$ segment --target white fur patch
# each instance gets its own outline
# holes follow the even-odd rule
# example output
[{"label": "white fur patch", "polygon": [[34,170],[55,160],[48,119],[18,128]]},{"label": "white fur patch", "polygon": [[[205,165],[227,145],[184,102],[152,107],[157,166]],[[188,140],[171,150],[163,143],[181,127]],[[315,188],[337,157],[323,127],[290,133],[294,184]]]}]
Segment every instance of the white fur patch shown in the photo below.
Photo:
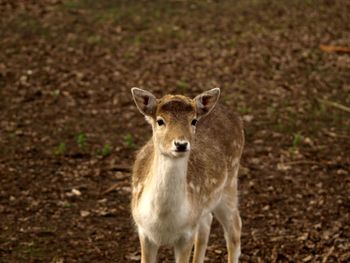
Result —
[{"label": "white fur patch", "polygon": [[239,262],[239,258],[241,253],[241,250],[240,245],[238,245],[234,252],[234,259],[235,261],[233,262],[238,263]]},{"label": "white fur patch", "polygon": [[239,162],[239,158],[235,157],[237,158],[233,158],[232,162],[232,166],[236,166]]},{"label": "white fur patch", "polygon": [[137,184],[133,189],[133,193],[139,193],[141,191],[142,187],[142,185],[141,184]]},{"label": "white fur patch", "polygon": [[239,168],[239,166],[240,165],[236,164],[233,169],[233,176],[231,177],[231,181],[229,182],[231,187],[235,186],[236,184],[237,186],[237,179]]},{"label": "white fur patch", "polygon": [[148,123],[152,125],[153,123],[153,119],[150,117],[146,115],[145,114],[145,118]]},{"label": "white fur patch", "polygon": [[215,178],[213,178],[209,181],[213,184],[215,184],[219,181]]}]

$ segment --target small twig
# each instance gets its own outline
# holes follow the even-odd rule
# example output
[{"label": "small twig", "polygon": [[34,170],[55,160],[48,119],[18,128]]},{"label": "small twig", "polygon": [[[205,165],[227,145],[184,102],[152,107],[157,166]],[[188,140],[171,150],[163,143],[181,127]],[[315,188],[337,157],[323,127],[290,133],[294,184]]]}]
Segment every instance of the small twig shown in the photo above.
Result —
[{"label": "small twig", "polygon": [[332,107],[345,111],[349,113],[350,113],[350,108],[341,104],[340,104],[336,102],[331,101],[322,99],[317,99],[319,102]]},{"label": "small twig", "polygon": [[299,161],[294,161],[288,162],[284,162],[283,165],[321,165],[321,163],[320,162],[312,161],[304,160],[306,161],[301,160]]},{"label": "small twig", "polygon": [[333,253],[334,249],[334,246],[332,246],[327,253],[324,258],[323,257],[322,263],[326,263],[328,260],[329,256]]},{"label": "small twig", "polygon": [[329,52],[337,52],[350,53],[350,49],[349,47],[333,46],[320,44],[322,45],[319,46],[322,51]]},{"label": "small twig", "polygon": [[329,136],[333,138],[339,138],[350,139],[350,136],[348,136],[341,134],[337,134],[333,132],[327,131],[325,129],[324,133]]},{"label": "small twig", "polygon": [[64,188],[65,191],[69,191],[73,189],[86,189],[89,187],[85,184],[82,184],[78,185],[67,187]]},{"label": "small twig", "polygon": [[118,183],[116,183],[111,186],[106,190],[102,192],[102,196],[103,195],[107,194],[117,189],[118,187]]}]

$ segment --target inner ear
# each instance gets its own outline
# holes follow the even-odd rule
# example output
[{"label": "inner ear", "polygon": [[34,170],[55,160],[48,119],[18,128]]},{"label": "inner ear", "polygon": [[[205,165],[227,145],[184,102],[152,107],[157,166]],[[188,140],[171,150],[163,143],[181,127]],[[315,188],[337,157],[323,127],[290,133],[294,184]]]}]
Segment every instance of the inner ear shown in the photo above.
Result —
[{"label": "inner ear", "polygon": [[144,101],[143,102],[144,105],[147,105],[149,102],[149,97],[147,96],[143,96]]},{"label": "inner ear", "polygon": [[201,97],[201,103],[204,107],[202,109],[204,112],[208,112],[210,109],[211,107],[209,106],[216,103],[215,97],[214,99],[212,96],[208,96],[204,95],[205,96]]}]

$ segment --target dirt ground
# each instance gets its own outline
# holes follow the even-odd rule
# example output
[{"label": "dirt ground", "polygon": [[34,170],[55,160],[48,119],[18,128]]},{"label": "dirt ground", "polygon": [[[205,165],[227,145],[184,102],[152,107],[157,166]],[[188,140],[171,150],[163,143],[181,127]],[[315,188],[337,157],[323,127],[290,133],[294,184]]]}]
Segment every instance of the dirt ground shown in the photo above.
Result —
[{"label": "dirt ground", "polygon": [[[151,136],[151,130],[132,102],[130,88],[135,86],[150,90],[159,96],[166,93],[179,93],[193,96],[204,90],[216,87],[222,88],[221,103],[240,113],[245,123],[246,143],[239,180],[241,214],[243,222],[241,262],[350,262],[350,112],[350,52],[326,52],[320,48],[320,44],[350,48],[350,2],[346,0],[295,0],[178,1],[46,0],[8,1],[0,0],[0,262],[135,262],[140,260],[139,243],[129,212],[130,192],[130,172],[135,152]],[[218,223],[214,220],[205,262],[225,262],[227,257],[223,233]],[[172,249],[165,247],[160,250],[158,262],[173,262]]]}]

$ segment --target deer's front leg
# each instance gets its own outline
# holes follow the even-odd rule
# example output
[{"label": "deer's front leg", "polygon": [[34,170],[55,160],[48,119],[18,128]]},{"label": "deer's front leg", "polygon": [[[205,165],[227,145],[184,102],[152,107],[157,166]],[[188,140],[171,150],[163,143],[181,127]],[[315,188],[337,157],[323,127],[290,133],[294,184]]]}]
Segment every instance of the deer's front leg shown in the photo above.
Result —
[{"label": "deer's front leg", "polygon": [[176,263],[188,263],[190,258],[193,246],[194,240],[194,235],[193,233],[185,237],[180,238],[175,245],[175,253]]},{"label": "deer's front leg", "polygon": [[158,246],[153,242],[146,236],[142,233],[141,234],[139,230],[139,237],[141,245],[141,263],[155,263],[156,261],[157,254],[158,250]]}]

